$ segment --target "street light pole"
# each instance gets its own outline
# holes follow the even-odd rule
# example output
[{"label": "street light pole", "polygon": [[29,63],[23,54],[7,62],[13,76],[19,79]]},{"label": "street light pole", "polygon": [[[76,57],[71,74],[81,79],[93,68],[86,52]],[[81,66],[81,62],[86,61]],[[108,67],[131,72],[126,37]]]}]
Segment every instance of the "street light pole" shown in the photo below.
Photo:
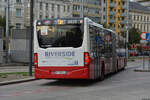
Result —
[{"label": "street light pole", "polygon": [[30,36],[29,49],[29,75],[32,76],[32,63],[33,59],[32,61],[33,55],[33,31],[34,33],[33,28],[33,24],[34,16],[33,12],[34,4],[33,0],[30,0]]},{"label": "street light pole", "polygon": [[6,63],[8,63],[8,60],[9,56],[8,58],[9,53],[8,55],[9,45],[9,8],[10,4],[9,6],[9,0],[7,0],[6,14],[6,40],[5,41],[6,45],[5,43],[6,47]]},{"label": "street light pole", "polygon": [[127,0],[127,23],[126,30],[127,28],[126,37],[126,59],[128,59],[128,45],[129,39],[128,41],[129,37],[129,0]]},{"label": "street light pole", "polygon": [[80,9],[80,17],[83,18],[84,16],[84,9],[83,4],[83,0],[81,0]]}]

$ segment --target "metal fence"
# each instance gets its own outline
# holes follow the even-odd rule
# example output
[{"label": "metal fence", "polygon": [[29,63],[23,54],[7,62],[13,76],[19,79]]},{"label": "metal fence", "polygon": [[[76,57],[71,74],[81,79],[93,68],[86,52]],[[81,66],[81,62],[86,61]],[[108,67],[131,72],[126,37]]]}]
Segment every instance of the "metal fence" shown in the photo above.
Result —
[{"label": "metal fence", "polygon": [[27,63],[29,62],[29,40],[30,30],[28,29],[14,29],[16,30],[12,30],[11,34],[10,45],[10,50],[9,48],[10,52],[10,58],[11,62]]},{"label": "metal fence", "polygon": [[0,28],[0,63],[3,63],[3,30],[4,29]]}]

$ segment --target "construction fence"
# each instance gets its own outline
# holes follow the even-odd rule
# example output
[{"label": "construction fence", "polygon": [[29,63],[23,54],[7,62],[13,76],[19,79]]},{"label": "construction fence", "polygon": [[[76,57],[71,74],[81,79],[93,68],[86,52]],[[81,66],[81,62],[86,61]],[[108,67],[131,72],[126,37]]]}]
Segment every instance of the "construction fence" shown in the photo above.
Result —
[{"label": "construction fence", "polygon": [[0,63],[3,63],[3,28],[0,27]]},{"label": "construction fence", "polygon": [[10,40],[9,51],[9,57],[11,62],[26,63],[30,62],[29,61],[29,42],[30,30],[28,29],[13,29],[11,32]]}]

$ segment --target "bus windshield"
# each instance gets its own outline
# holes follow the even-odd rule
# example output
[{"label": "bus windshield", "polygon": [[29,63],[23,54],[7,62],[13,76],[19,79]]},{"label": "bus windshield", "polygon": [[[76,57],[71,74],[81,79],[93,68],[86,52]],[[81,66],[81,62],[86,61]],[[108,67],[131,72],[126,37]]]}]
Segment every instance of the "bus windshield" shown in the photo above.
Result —
[{"label": "bus windshield", "polygon": [[76,48],[81,46],[83,41],[83,25],[81,24],[74,24],[70,25],[60,25],[44,26],[37,26],[37,33],[39,45],[42,48],[58,47],[72,47]]}]

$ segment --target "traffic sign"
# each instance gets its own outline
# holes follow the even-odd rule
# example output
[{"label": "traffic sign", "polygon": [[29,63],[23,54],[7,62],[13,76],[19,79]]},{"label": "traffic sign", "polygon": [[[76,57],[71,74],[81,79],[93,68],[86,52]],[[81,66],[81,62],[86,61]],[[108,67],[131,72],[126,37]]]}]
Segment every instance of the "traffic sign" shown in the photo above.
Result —
[{"label": "traffic sign", "polygon": [[150,43],[150,33],[146,33],[146,41],[149,41]]},{"label": "traffic sign", "polygon": [[96,36],[95,39],[96,43],[104,44],[103,43],[103,41],[101,36]]},{"label": "traffic sign", "polygon": [[140,36],[142,40],[146,40],[146,32],[142,32],[142,34]]},{"label": "traffic sign", "polygon": [[106,34],[104,37],[104,40],[107,42],[111,42],[112,40],[112,36],[110,34]]}]

